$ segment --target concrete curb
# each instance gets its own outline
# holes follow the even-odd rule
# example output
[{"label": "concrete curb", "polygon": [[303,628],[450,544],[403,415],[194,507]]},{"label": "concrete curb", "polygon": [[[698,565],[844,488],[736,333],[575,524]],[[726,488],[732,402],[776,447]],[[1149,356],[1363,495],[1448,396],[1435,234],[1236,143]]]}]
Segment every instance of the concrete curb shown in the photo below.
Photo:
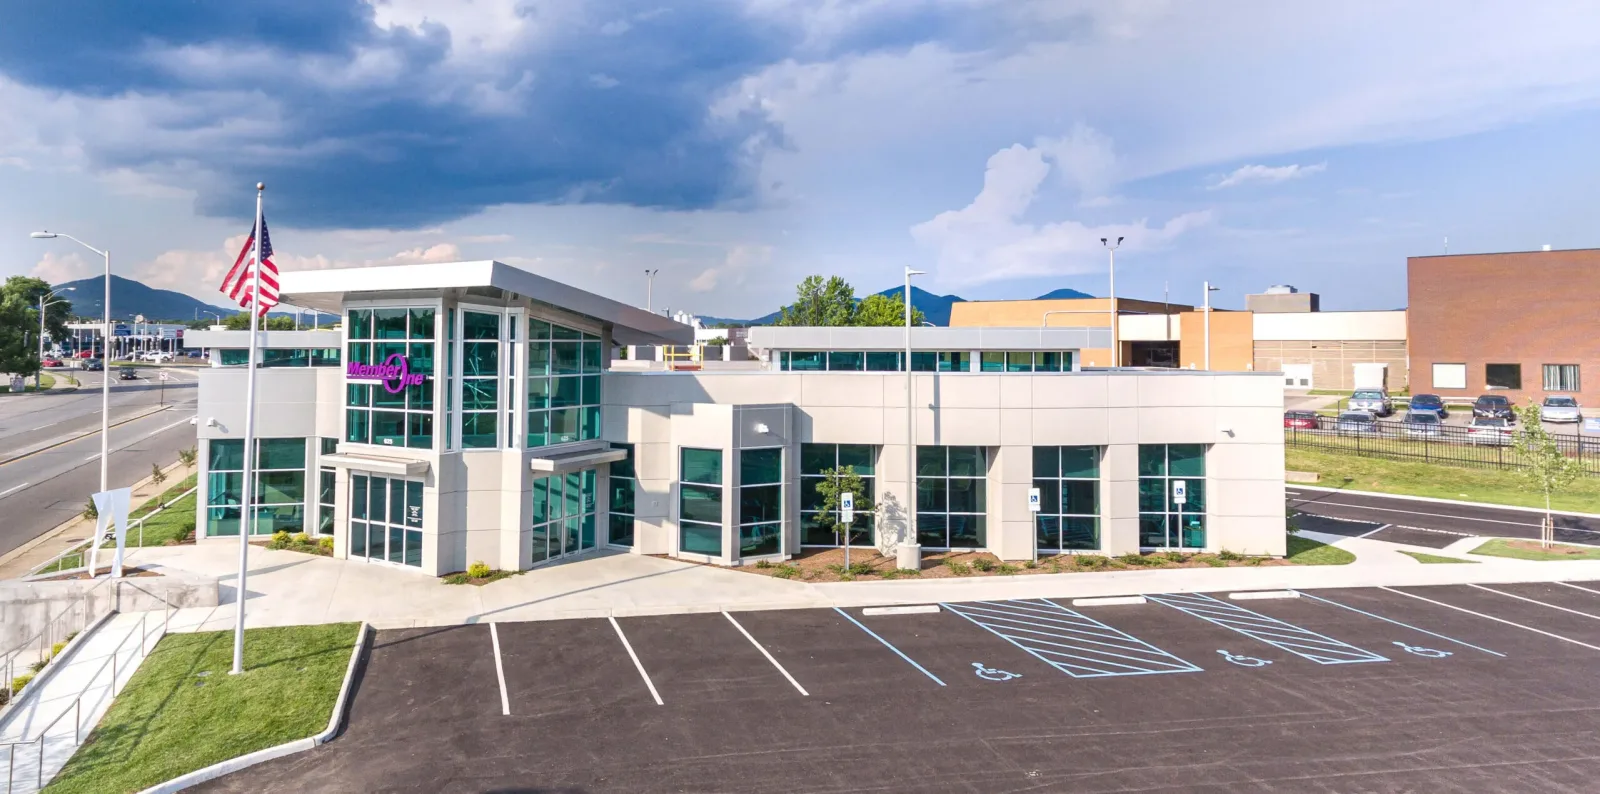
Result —
[{"label": "concrete curb", "polygon": [[[1398,494],[1351,489],[1333,488],[1296,483],[1290,484],[1286,483],[1286,489],[1303,490],[1334,494],[1347,494],[1414,501],[1468,507],[1497,509],[1538,514],[1545,514],[1544,510],[1539,508],[1483,502],[1477,502]],[[1600,514],[1554,510],[1553,515],[1600,519]],[[1361,506],[1350,505],[1356,510]]]},{"label": "concrete curb", "polygon": [[0,732],[8,725],[12,715],[32,696],[36,696],[43,690],[43,686],[52,678],[58,670],[63,669],[82,644],[119,612],[111,610],[78,633],[63,649],[61,653],[52,659],[23,690],[21,697],[15,697],[0,710]]},{"label": "concrete curb", "polygon": [[[80,523],[93,524],[92,520],[83,518],[81,514],[77,514],[14,549],[0,555],[0,569],[8,565],[40,545],[54,539],[70,530],[75,525]],[[151,476],[147,476],[127,487],[134,491],[154,484]],[[169,477],[176,471],[184,468],[182,461],[177,461],[162,469]],[[131,553],[141,547],[129,546],[127,551]],[[152,497],[159,497],[166,489],[161,489]],[[195,472],[199,473],[198,459],[195,465]],[[0,574],[0,581],[9,577]],[[139,506],[130,507],[130,513]],[[24,578],[18,575],[10,578]]]},{"label": "concrete curb", "polygon": [[264,762],[313,749],[331,739],[342,723],[356,669],[367,647],[371,633],[369,624],[363,622],[359,628],[357,640],[328,726],[318,734],[260,750],[205,767],[142,790],[139,794],[171,794]]}]

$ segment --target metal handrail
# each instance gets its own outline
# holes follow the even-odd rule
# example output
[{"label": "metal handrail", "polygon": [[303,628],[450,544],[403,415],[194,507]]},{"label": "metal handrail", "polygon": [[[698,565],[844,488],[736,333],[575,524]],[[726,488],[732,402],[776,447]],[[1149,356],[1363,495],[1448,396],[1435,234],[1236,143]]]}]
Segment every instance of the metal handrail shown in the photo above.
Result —
[{"label": "metal handrail", "polygon": [[[26,576],[37,575],[54,564],[75,554],[84,553],[97,542],[104,543],[108,538],[89,537],[64,550],[53,557],[29,570]],[[155,510],[132,520],[137,527],[139,548],[143,548],[143,523],[148,519],[160,513],[182,499],[197,491],[198,484],[164,504],[159,505]],[[81,564],[72,568],[58,569],[51,573],[62,573],[87,566]]]},{"label": "metal handrail", "polygon": [[[37,776],[36,788],[43,789],[44,745],[50,731],[70,712],[75,715],[74,746],[81,746],[81,702],[109,664],[112,671],[109,694],[112,699],[118,694],[118,658],[129,640],[136,632],[130,631],[120,642],[74,698],[72,703],[46,725],[35,739],[0,743],[8,748],[8,765],[7,794],[11,794],[14,784],[15,756],[17,747],[39,743],[39,761],[36,772]],[[139,658],[148,657],[148,611],[141,615],[136,631],[140,637]],[[163,637],[167,632],[170,622],[171,605],[167,595],[163,593]]]}]

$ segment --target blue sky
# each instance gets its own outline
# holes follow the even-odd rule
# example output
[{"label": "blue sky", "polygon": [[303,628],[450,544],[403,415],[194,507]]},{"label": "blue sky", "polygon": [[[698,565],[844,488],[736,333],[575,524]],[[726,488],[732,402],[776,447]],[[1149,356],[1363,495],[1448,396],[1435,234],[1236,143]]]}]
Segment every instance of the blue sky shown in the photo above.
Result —
[{"label": "blue sky", "polygon": [[1118,256],[1119,294],[1197,303],[1203,279],[1220,285],[1223,307],[1277,282],[1321,292],[1329,309],[1402,307],[1406,255],[1459,252],[1600,246],[1600,155],[1600,7],[1588,2],[1332,4],[943,0],[753,0],[678,4],[517,0],[289,0],[229,3],[20,0],[0,36],[0,269],[65,281],[96,271],[69,243],[27,240],[28,230],[56,228],[113,250],[116,273],[221,303],[214,289],[248,227],[255,181],[266,181],[275,248],[285,269],[495,257],[635,304],[644,301],[643,268],[657,268],[656,305],[722,316],[760,315],[792,297],[792,286],[807,273],[843,274],[865,293],[898,283],[902,265],[930,271],[920,286],[973,298],[1023,298],[1061,286],[1105,293],[1104,235],[1128,238]]}]

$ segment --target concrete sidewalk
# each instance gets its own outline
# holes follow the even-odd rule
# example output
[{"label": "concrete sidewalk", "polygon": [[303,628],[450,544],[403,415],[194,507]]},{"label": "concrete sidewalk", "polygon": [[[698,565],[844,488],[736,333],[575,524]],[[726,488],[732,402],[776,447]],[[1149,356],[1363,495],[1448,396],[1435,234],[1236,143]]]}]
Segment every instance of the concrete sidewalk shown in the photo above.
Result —
[{"label": "concrete sidewalk", "polygon": [[145,613],[126,613],[113,616],[90,635],[51,677],[43,681],[27,702],[7,714],[5,724],[0,730],[0,744],[28,742],[17,746],[15,753],[0,753],[0,768],[14,759],[14,768],[9,769],[12,792],[38,792],[41,778],[46,784],[61,770],[113,702],[113,678],[117,692],[130,679],[149,651],[154,649],[164,631],[161,611]]},{"label": "concrete sidewalk", "polygon": [[[535,570],[483,587],[447,585],[434,578],[393,567],[252,548],[247,613],[250,627],[367,620],[379,629],[486,622],[817,607],[884,605],[1023,598],[1065,598],[1176,592],[1600,580],[1600,561],[1536,562],[1480,557],[1472,564],[1422,564],[1398,552],[1403,548],[1447,557],[1460,554],[1340,536],[1315,537],[1358,554],[1356,563],[1340,566],[1282,566],[1151,570],[810,584],[658,558],[618,553],[601,555]],[[138,549],[130,559],[141,566],[183,569],[222,578],[221,606],[181,610],[173,619],[172,631],[222,630],[233,626],[237,546],[225,544]]]}]

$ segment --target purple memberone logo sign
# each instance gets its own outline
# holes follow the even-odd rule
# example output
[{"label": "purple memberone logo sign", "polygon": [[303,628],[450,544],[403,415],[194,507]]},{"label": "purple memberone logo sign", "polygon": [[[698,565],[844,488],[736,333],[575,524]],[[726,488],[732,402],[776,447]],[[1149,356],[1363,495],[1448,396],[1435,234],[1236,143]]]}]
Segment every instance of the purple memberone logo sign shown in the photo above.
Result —
[{"label": "purple memberone logo sign", "polygon": [[426,376],[421,373],[410,373],[408,360],[403,354],[395,353],[387,357],[384,363],[380,365],[363,364],[351,361],[347,365],[346,374],[347,380],[364,380],[379,381],[390,394],[400,394],[406,387],[423,384]]}]

